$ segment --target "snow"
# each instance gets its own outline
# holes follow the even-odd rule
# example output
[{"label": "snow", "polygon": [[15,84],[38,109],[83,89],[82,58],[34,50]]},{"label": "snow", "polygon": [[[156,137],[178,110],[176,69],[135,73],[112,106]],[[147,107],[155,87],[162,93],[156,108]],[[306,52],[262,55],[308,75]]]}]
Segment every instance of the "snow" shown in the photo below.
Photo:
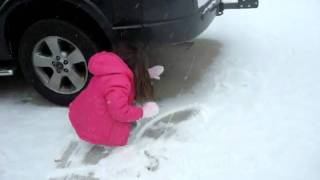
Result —
[{"label": "snow", "polygon": [[[94,165],[85,165],[80,161],[93,146],[78,140],[68,121],[66,109],[52,105],[44,100],[21,80],[14,78],[1,78],[0,93],[0,180],[23,179],[38,180],[61,177],[74,174],[102,179],[182,179],[186,180],[203,179],[220,179],[225,180],[234,179],[315,180],[320,179],[320,137],[320,111],[320,77],[318,52],[320,48],[320,13],[318,9],[320,2],[316,0],[311,0],[306,3],[286,0],[280,1],[270,0],[260,2],[260,8],[253,10],[235,10],[225,11],[224,15],[216,18],[212,25],[189,48],[173,47],[155,52],[155,56],[161,54],[160,59],[164,62],[166,71],[160,82],[155,83],[159,90],[159,101],[161,112],[157,119],[168,119],[167,123],[158,125],[164,126],[165,130],[159,138],[155,139],[151,136],[136,140],[126,147],[115,149],[110,155]],[[72,161],[70,167],[59,169],[54,161],[71,142],[77,142],[76,149],[71,157]],[[182,112],[179,116],[171,114]]]}]

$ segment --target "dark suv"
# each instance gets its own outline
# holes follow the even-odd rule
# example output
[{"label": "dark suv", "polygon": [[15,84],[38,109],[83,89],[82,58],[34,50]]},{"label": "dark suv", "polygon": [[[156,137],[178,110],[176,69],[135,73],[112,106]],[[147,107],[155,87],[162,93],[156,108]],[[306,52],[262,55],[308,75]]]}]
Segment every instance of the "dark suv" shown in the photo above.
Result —
[{"label": "dark suv", "polygon": [[102,49],[111,50],[114,43],[120,39],[127,39],[165,43],[186,41],[194,38],[207,28],[216,15],[221,15],[224,9],[258,8],[258,0],[241,0],[235,3],[224,3],[219,0],[0,0],[0,61],[1,65],[0,76],[13,74],[13,69],[19,65],[26,78],[35,88],[38,92],[51,101],[58,104],[65,105],[69,103],[86,85],[90,76],[87,69],[87,61],[91,55]]}]

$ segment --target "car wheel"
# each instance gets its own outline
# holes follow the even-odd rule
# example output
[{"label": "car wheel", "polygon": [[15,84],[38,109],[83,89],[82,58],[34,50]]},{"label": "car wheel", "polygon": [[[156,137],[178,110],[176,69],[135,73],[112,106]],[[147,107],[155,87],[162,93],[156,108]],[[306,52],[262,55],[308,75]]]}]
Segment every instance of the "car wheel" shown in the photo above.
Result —
[{"label": "car wheel", "polygon": [[80,29],[69,23],[59,20],[50,20],[42,20],[30,26],[24,34],[21,40],[19,50],[19,60],[22,71],[27,79],[39,93],[52,102],[61,105],[68,105],[81,91],[87,84],[90,77],[87,65],[88,60],[92,55],[98,51],[96,43],[89,38],[89,36]]}]

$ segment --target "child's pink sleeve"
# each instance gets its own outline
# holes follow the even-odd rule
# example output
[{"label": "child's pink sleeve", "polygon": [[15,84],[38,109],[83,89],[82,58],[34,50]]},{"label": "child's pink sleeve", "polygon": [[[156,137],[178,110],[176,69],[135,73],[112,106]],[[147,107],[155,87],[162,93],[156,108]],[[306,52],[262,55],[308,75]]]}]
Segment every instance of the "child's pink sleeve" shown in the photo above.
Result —
[{"label": "child's pink sleeve", "polygon": [[112,118],[120,122],[134,122],[142,118],[143,114],[143,112],[142,108],[134,106],[133,104],[129,104],[129,96],[131,92],[130,82],[124,83],[123,82],[120,84],[117,83],[110,87],[106,92],[105,95],[107,110],[111,117]]}]

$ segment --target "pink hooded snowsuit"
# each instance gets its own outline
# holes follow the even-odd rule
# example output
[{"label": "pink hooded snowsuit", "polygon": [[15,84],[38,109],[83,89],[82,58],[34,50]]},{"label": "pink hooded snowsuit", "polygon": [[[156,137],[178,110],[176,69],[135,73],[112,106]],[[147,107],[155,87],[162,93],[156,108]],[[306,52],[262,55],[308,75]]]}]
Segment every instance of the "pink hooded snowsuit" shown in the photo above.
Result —
[{"label": "pink hooded snowsuit", "polygon": [[143,116],[143,112],[142,108],[134,106],[135,90],[133,73],[129,68],[116,54],[109,52],[100,52],[92,57],[89,62],[89,70],[93,75],[86,89],[82,91],[80,95],[69,105],[69,117],[72,124],[80,138],[93,144],[100,144],[110,146],[122,146],[127,144],[131,129],[132,122],[139,120]]}]

